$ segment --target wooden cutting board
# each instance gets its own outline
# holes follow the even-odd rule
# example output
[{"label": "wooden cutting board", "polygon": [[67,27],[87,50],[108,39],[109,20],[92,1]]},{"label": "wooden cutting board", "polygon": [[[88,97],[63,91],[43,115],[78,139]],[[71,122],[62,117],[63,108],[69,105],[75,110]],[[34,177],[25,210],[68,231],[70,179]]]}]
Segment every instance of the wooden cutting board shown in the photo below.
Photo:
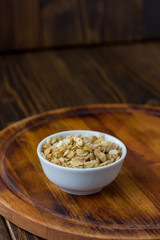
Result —
[{"label": "wooden cutting board", "polygon": [[[49,112],[28,118],[14,124],[3,130],[0,135],[0,213],[10,221],[22,228],[41,237],[48,239],[68,240],[97,239],[160,239],[160,108],[152,107],[121,105],[94,105],[90,106],[64,109]],[[40,140],[49,135],[60,131],[69,130],[80,129],[101,131],[115,136],[121,139],[126,145],[128,149],[128,153],[121,171],[115,181],[98,193],[90,196],[75,196],[65,193],[47,179],[42,170],[36,151],[37,146]]]}]

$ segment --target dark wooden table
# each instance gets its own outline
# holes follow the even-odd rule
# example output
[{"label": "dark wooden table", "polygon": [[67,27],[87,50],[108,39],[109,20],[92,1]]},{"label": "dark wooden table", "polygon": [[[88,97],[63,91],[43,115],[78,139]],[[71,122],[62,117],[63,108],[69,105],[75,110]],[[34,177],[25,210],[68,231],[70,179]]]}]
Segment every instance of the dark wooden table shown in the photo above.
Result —
[{"label": "dark wooden table", "polygon": [[[111,46],[102,46],[81,48],[63,49],[29,52],[24,52],[1,54],[0,59],[0,130],[14,122],[32,115],[53,109],[78,105],[101,103],[124,103],[147,104],[160,106],[160,42],[152,42],[150,43],[141,43]],[[11,239],[23,239],[30,240],[39,238],[19,228],[2,217],[0,217],[0,239],[6,240]]]}]

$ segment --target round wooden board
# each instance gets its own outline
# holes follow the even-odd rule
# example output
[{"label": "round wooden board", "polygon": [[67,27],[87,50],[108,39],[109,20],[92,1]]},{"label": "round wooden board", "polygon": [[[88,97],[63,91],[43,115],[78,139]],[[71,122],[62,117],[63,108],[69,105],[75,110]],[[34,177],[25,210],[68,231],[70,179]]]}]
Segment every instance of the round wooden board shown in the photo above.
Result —
[{"label": "round wooden board", "polygon": [[[0,134],[0,213],[9,220],[20,227],[34,234],[47,239],[75,239],[73,240],[91,239],[160,239],[160,108],[131,105],[94,105],[90,106],[64,109],[49,112],[31,117],[16,123],[3,130]],[[89,129],[107,133],[115,136],[121,139],[126,145],[128,149],[128,153],[120,173],[116,180],[100,192],[96,194],[88,196],[76,196],[65,193],[47,179],[42,170],[36,151],[37,146],[40,140],[47,136],[56,132],[73,129]]]}]

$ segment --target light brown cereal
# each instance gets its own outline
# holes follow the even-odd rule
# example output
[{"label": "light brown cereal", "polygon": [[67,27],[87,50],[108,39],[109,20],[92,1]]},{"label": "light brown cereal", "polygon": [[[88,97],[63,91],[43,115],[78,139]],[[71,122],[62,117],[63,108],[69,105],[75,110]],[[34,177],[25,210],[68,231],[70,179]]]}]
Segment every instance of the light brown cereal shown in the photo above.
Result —
[{"label": "light brown cereal", "polygon": [[84,143],[82,139],[82,138],[79,137],[75,139],[76,143],[79,147],[82,147]]},{"label": "light brown cereal", "polygon": [[70,135],[65,138],[61,137],[62,136],[52,138],[48,138],[42,146],[42,151],[41,153],[44,158],[53,163],[64,167],[75,168],[92,168],[105,166],[120,159],[122,154],[122,150],[116,143],[108,141],[105,139],[103,134],[100,134],[99,137],[93,136],[86,134],[85,136],[79,135]]},{"label": "light brown cereal", "polygon": [[73,158],[74,154],[74,152],[73,151],[69,151],[66,155],[66,157],[70,159]]},{"label": "light brown cereal", "polygon": [[88,146],[85,146],[83,149],[86,151],[90,152],[91,153],[92,153],[92,149]]}]

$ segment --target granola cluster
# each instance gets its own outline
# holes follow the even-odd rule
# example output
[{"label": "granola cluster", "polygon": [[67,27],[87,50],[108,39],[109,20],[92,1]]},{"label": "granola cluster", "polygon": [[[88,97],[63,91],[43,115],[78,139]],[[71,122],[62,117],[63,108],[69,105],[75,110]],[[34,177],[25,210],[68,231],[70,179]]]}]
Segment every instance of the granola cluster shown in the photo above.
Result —
[{"label": "granola cluster", "polygon": [[70,135],[65,138],[60,137],[62,136],[52,138],[48,138],[42,146],[42,151],[41,153],[44,158],[53,163],[64,167],[77,168],[92,168],[105,166],[116,161],[121,157],[122,153],[122,149],[114,142],[106,141],[103,134],[99,134],[99,137],[93,136],[86,134],[85,136],[79,135]]}]

